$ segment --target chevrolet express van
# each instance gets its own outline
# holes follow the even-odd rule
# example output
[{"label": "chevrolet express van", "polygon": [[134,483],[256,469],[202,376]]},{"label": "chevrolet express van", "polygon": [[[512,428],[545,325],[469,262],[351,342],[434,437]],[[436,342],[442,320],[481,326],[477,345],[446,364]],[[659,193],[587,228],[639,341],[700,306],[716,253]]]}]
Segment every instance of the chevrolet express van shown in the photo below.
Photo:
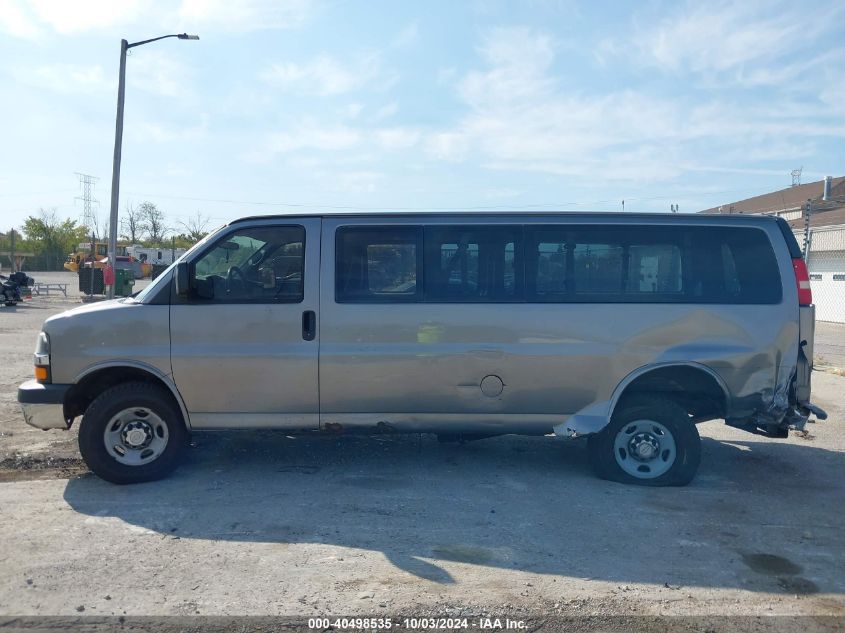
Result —
[{"label": "chevrolet express van", "polygon": [[269,215],[236,220],[205,238],[136,296],[79,307],[46,320],[35,351],[35,380],[21,385],[18,395],[27,422],[35,427],[67,429],[80,416],[79,450],[94,474],[117,484],[161,478],[178,464],[191,431],[218,429],[278,429],[290,432],[427,432],[449,441],[512,434],[584,437],[596,474],[607,479],[646,485],[685,485],[693,479],[700,462],[699,422],[723,418],[729,425],[781,437],[823,412],[810,403],[814,315],[807,271],[796,240],[784,221],[771,217],[592,213],[504,214]]}]

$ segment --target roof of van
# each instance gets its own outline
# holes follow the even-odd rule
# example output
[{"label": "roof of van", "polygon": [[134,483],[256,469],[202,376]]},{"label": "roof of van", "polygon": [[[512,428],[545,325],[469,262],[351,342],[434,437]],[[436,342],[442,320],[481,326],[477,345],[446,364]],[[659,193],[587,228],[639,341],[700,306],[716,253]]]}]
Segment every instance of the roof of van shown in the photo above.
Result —
[{"label": "roof of van", "polygon": [[371,218],[396,218],[426,216],[458,217],[475,218],[490,216],[529,216],[595,219],[599,218],[657,220],[665,221],[672,218],[693,220],[697,223],[722,223],[726,221],[750,221],[769,222],[777,220],[774,216],[737,214],[731,215],[692,213],[656,213],[626,212],[565,211],[459,211],[438,210],[430,211],[390,211],[370,212],[350,211],[312,212],[248,216],[232,220],[229,225],[241,222],[252,221],[311,217],[316,218],[328,217]]}]

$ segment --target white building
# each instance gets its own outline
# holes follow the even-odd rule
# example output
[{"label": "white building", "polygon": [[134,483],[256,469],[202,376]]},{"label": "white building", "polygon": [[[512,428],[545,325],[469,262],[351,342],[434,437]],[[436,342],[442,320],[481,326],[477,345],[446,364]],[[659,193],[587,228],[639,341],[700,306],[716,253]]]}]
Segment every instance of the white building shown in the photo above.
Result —
[{"label": "white building", "polygon": [[134,245],[127,247],[127,254],[141,261],[156,265],[169,265],[187,251],[183,248],[169,249],[171,248],[156,248]]},{"label": "white building", "polygon": [[[703,213],[736,214],[740,213],[777,215],[788,221],[800,244],[805,250],[816,311],[816,320],[845,323],[845,177],[837,177],[800,185],[705,210]],[[810,208],[809,223],[806,216],[806,206],[809,202]]]}]

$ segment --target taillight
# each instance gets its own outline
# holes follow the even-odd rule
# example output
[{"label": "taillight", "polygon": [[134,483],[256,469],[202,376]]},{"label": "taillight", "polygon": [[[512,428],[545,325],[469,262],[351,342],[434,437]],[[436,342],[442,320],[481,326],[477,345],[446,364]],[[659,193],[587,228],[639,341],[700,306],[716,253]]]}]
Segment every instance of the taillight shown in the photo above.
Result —
[{"label": "taillight", "polygon": [[804,258],[793,258],[792,260],[798,293],[799,306],[808,306],[812,304],[812,295],[808,270]]}]

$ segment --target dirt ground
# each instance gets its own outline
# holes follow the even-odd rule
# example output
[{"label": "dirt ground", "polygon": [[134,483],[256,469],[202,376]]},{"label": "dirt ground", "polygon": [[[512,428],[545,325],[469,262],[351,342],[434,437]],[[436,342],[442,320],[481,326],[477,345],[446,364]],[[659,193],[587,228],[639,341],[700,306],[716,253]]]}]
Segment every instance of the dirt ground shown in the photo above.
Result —
[{"label": "dirt ground", "polygon": [[[778,440],[744,433],[714,422],[701,425],[704,459],[696,481],[682,489],[646,489],[596,480],[590,472],[583,443],[545,438],[502,437],[461,445],[438,444],[432,436],[326,437],[303,438],[265,432],[195,434],[187,462],[167,481],[126,487],[112,486],[89,474],[78,456],[74,430],[44,432],[25,426],[16,402],[16,387],[31,375],[31,353],[42,320],[80,301],[75,294],[41,297],[14,308],[0,308],[0,498],[0,615],[281,615],[465,613],[596,615],[630,614],[842,615],[845,611],[845,438],[845,378],[827,372],[814,373],[814,400],[831,414],[829,420],[809,425],[809,433]],[[31,273],[42,281],[74,275]]]}]

